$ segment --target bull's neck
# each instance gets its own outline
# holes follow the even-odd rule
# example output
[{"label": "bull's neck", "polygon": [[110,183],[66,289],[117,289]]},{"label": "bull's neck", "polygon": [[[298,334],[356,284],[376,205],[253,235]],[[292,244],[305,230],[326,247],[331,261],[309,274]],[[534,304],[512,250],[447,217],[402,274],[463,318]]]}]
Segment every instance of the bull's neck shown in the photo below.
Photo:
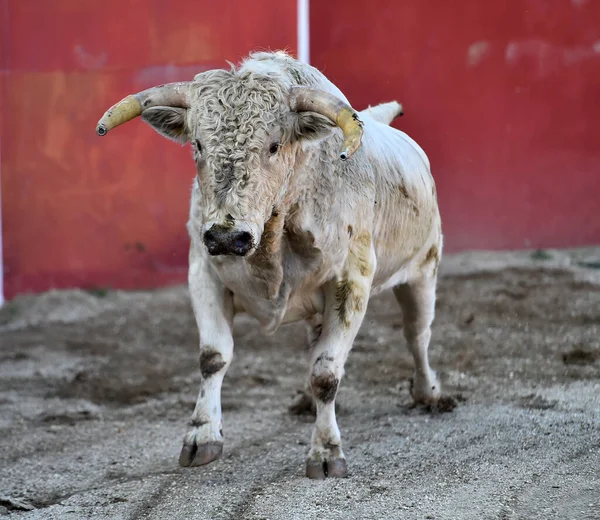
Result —
[{"label": "bull's neck", "polygon": [[314,157],[317,152],[314,150],[304,151],[299,149],[296,154],[296,159],[290,175],[287,181],[286,191],[282,199],[281,210],[287,215],[292,208],[315,192],[316,185],[315,172],[310,166],[314,161]]}]

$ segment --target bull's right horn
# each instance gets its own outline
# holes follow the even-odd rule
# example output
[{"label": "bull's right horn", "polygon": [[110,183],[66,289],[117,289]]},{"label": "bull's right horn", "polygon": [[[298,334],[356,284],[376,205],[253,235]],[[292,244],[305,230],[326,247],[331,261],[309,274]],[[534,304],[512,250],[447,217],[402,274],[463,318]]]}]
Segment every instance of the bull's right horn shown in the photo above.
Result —
[{"label": "bull's right horn", "polygon": [[133,95],[128,96],[107,110],[97,124],[96,131],[99,136],[104,136],[112,129],[141,115],[144,109],[156,106],[164,106],[184,108],[189,108],[189,88],[190,82],[178,82],[157,86]]},{"label": "bull's right horn", "polygon": [[290,109],[297,112],[310,111],[318,113],[326,117],[342,129],[344,136],[344,145],[339,157],[343,160],[348,159],[360,146],[363,133],[362,123],[357,114],[351,107],[332,94],[321,90],[312,89],[305,87],[293,87],[290,94]]}]

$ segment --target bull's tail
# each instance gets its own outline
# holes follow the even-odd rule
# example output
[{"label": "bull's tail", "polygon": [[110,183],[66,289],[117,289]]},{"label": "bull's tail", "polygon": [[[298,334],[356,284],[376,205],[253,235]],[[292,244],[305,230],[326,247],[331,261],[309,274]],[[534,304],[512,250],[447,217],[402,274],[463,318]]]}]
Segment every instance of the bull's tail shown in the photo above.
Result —
[{"label": "bull's tail", "polygon": [[390,101],[392,102],[383,103],[372,107],[370,106],[366,109],[360,112],[361,115],[367,114],[372,118],[381,123],[388,125],[392,123],[395,119],[403,114],[403,110],[402,105],[395,101]]}]

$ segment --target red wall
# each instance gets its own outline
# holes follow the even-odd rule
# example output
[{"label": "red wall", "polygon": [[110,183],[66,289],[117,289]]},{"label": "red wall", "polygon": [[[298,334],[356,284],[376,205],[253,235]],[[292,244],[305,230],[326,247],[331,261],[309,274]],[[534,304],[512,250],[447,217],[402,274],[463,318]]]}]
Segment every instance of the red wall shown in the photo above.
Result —
[{"label": "red wall", "polygon": [[[105,0],[98,2],[75,0],[0,0],[0,128],[5,291],[8,298],[25,291],[73,286],[149,287],[186,279],[188,237],[185,230],[189,193],[194,171],[188,148],[181,148],[159,136],[140,121],[129,123],[100,140],[95,134],[95,124],[106,108],[126,95],[163,82],[191,79],[195,73],[236,61],[255,48],[296,48],[296,0]],[[346,92],[356,109],[395,97],[404,103],[406,115],[396,124],[416,139],[430,156],[438,187],[448,252],[468,248],[507,248],[565,246],[600,243],[600,3],[593,0],[515,0],[503,2],[422,0],[381,0],[367,4],[360,0],[311,1],[311,59]]]},{"label": "red wall", "polygon": [[296,5],[294,1],[260,0],[168,0],[104,0],[100,2],[76,0],[0,0],[0,77],[2,84],[0,127],[5,294],[8,298],[25,291],[74,286],[148,287],[186,279],[188,237],[185,228],[191,183],[195,173],[190,151],[166,140],[137,120],[101,139],[95,135],[95,125],[105,109],[126,95],[163,82],[193,79],[194,74],[210,68],[227,67],[225,59],[236,61],[255,48],[287,48],[294,52],[296,39]]},{"label": "red wall", "polygon": [[502,1],[382,0],[366,3],[362,0],[337,0],[311,2],[311,61],[340,86],[356,108],[395,98],[404,104],[406,115],[395,124],[419,142],[430,157],[439,192],[447,252],[465,249],[573,246],[600,243],[600,2],[593,0],[518,0]]}]

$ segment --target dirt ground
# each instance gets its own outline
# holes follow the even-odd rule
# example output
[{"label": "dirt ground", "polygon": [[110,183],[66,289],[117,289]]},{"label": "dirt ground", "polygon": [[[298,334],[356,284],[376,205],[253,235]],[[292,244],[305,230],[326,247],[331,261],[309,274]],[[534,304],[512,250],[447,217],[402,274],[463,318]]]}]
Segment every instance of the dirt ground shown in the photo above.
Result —
[{"label": "dirt ground", "polygon": [[304,478],[304,461],[310,439],[312,417],[288,414],[307,369],[302,325],[288,325],[272,336],[262,335],[249,317],[236,317],[236,358],[224,382],[223,399],[226,444],[223,459],[203,468],[179,468],[177,461],[186,424],[193,407],[199,380],[196,328],[185,287],[137,293],[64,291],[17,299],[0,310],[0,513],[24,519],[378,519],[600,519],[600,247],[582,250],[511,254],[485,253],[446,256],[442,265],[431,351],[432,365],[440,372],[446,391],[460,402],[453,413],[432,414],[410,407],[409,384],[412,362],[403,342],[400,310],[389,292],[373,300],[349,360],[339,396],[339,422],[350,471],[349,479],[314,481]]}]

